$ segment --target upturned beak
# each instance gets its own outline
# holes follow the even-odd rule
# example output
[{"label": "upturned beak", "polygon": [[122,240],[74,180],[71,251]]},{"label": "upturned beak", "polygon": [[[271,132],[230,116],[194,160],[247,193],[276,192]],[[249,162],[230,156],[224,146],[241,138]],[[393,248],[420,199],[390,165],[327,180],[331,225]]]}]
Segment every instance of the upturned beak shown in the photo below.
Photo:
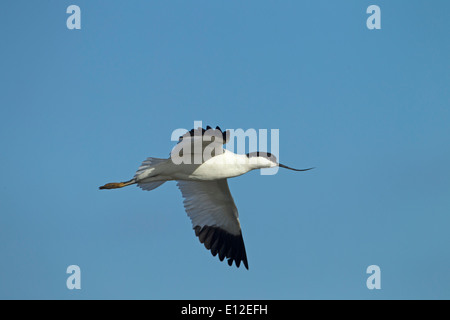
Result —
[{"label": "upturned beak", "polygon": [[278,164],[279,167],[284,168],[295,171],[307,171],[313,169],[314,169],[314,167],[305,169],[297,169],[286,166],[282,164]]}]

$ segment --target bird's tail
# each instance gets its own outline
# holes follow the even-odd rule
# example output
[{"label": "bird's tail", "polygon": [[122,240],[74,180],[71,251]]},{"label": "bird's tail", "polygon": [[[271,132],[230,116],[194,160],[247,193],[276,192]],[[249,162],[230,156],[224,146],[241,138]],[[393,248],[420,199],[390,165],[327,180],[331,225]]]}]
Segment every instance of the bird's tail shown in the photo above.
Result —
[{"label": "bird's tail", "polygon": [[[141,189],[149,191],[155,189],[168,180],[157,180],[155,179],[157,175],[155,171],[159,165],[166,163],[169,159],[165,159],[150,157],[143,161],[141,165],[138,169],[135,175],[135,179],[137,179],[137,184]],[[156,181],[145,180],[145,178],[154,178]],[[142,174],[146,175],[146,177],[141,177]]]},{"label": "bird's tail", "polygon": [[[143,161],[141,165],[138,169],[133,179],[125,182],[111,183],[106,184],[98,188],[101,189],[115,189],[124,187],[129,185],[136,184],[141,188],[145,190],[153,190],[168,180],[164,180],[152,179],[155,181],[150,181],[146,178],[154,178],[155,174],[154,172],[157,166],[164,163],[170,159],[152,158],[148,158]],[[141,175],[144,174],[144,176]]]},{"label": "bird's tail", "polygon": [[136,180],[134,178],[130,180],[125,182],[113,183],[108,183],[104,185],[99,187],[99,189],[112,189],[121,188],[126,186],[131,185],[136,183]]}]

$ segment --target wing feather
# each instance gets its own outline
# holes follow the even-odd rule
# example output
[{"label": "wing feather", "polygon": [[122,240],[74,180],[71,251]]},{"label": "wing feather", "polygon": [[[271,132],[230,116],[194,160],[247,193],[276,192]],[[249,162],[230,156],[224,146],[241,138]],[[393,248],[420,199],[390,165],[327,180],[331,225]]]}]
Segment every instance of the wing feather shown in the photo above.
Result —
[{"label": "wing feather", "polygon": [[229,190],[228,184],[226,179],[221,180],[207,181],[178,181],[177,184],[181,191],[184,198],[184,204],[186,212],[191,220],[196,235],[208,250],[215,256],[219,253],[219,258],[222,262],[227,257],[229,266],[234,262],[238,268],[242,261],[248,270],[248,263],[236,206]]}]

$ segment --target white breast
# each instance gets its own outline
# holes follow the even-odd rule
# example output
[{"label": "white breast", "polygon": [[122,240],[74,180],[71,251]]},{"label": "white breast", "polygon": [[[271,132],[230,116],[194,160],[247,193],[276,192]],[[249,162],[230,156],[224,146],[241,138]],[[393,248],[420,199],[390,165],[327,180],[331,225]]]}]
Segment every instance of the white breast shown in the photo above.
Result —
[{"label": "white breast", "polygon": [[[197,167],[196,169],[190,172],[183,172],[183,165],[179,165],[181,170],[177,173],[178,179],[189,180],[211,180],[224,179],[238,176],[244,174],[253,169],[249,164],[248,158],[244,155],[238,155],[226,150],[223,154],[213,157]],[[184,177],[180,177],[178,173],[186,174]]]}]

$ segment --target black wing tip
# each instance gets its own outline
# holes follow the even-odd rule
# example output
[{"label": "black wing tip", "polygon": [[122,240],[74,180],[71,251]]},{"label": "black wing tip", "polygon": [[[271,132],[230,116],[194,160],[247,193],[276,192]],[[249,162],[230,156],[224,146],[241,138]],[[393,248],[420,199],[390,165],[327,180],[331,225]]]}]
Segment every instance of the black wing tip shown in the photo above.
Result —
[{"label": "black wing tip", "polygon": [[223,131],[219,126],[215,126],[217,127],[215,129],[208,125],[207,124],[206,129],[198,127],[199,128],[194,128],[187,132],[183,135],[179,137],[179,141],[182,141],[184,137],[193,137],[197,131],[199,135],[200,131],[201,131],[202,137],[208,130],[212,130],[214,131],[218,130],[221,133],[224,144],[227,142],[228,142],[229,136],[230,134],[228,130]]},{"label": "black wing tip", "polygon": [[241,261],[247,270],[249,269],[242,233],[238,235],[234,235],[216,226],[194,226],[195,234],[204,245],[206,249],[210,250],[212,255],[214,256],[218,255],[220,262],[227,258],[228,266],[232,266],[233,260],[237,268],[240,268]]}]

